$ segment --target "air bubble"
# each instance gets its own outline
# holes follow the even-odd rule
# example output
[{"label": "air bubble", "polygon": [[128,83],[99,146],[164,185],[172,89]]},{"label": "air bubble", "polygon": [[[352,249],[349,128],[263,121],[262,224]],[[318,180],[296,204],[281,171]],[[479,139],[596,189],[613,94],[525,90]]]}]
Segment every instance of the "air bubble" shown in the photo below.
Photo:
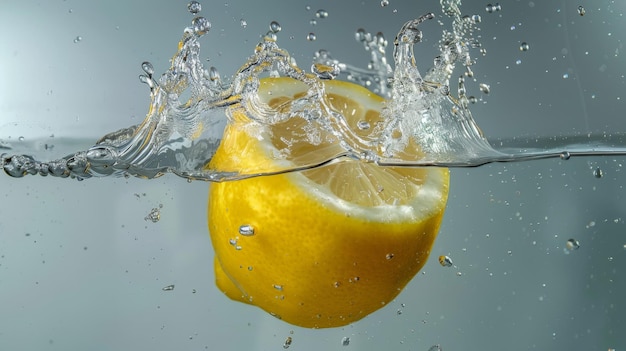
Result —
[{"label": "air bubble", "polygon": [[273,33],[277,33],[281,31],[281,25],[277,22],[276,21],[272,21],[269,26],[271,32]]},{"label": "air bubble", "polygon": [[208,72],[209,79],[212,81],[219,81],[220,79],[220,74],[216,67],[211,66]]},{"label": "air bubble", "polygon": [[283,290],[283,286],[278,284],[275,284],[273,285],[274,289],[275,289],[279,291],[282,291]]},{"label": "air bubble", "polygon": [[603,176],[603,171],[599,168],[601,167],[598,167],[594,169],[593,174],[595,178],[602,178]]},{"label": "air bubble", "polygon": [[201,11],[201,4],[197,1],[190,1],[187,6],[188,10],[190,13],[195,15]]},{"label": "air bubble", "polygon": [[350,338],[348,337],[343,337],[341,341],[342,346],[349,346],[350,342]]},{"label": "air bubble", "polygon": [[283,347],[284,349],[288,349],[292,343],[292,337],[287,337],[284,342]]},{"label": "air bubble", "polygon": [[361,130],[367,130],[371,127],[369,122],[364,120],[361,120],[357,122],[357,127]]},{"label": "air bubble", "polygon": [[314,41],[316,40],[316,36],[315,33],[309,33],[306,38],[309,41]]},{"label": "air bubble", "polygon": [[578,6],[578,13],[580,16],[584,16],[586,12],[585,8],[582,6]]},{"label": "air bubble", "polygon": [[240,19],[240,25],[242,28],[246,28],[248,24],[246,20],[244,19]]},{"label": "air bubble", "polygon": [[327,18],[328,16],[328,12],[322,9],[318,10],[315,14],[317,18]]},{"label": "air bubble", "polygon": [[471,15],[471,20],[475,23],[480,23],[481,21],[482,20],[480,15],[476,14],[475,13],[472,17]]},{"label": "air bubble", "polygon": [[72,41],[75,43],[80,43],[78,42],[82,41],[82,37],[80,36],[76,36],[74,40]]},{"label": "air bubble", "polygon": [[153,208],[150,212],[144,219],[146,221],[150,220],[151,222],[155,223],[159,221],[161,216],[159,208]]},{"label": "air bubble", "polygon": [[449,267],[453,266],[453,263],[450,257],[448,256],[443,255],[439,256],[438,260],[441,266],[445,267]]},{"label": "air bubble", "polygon": [[174,290],[175,286],[176,285],[173,284],[166,286],[161,289],[164,291],[170,291]]},{"label": "air bubble", "polygon": [[254,229],[251,225],[247,224],[246,224],[239,226],[239,234],[246,236],[250,236],[254,235]]},{"label": "air bubble", "polygon": [[437,344],[432,346],[427,350],[430,351],[442,351],[441,345]]},{"label": "air bubble", "polygon": [[560,158],[563,160],[569,160],[571,156],[571,154],[567,151],[565,151],[560,154]]},{"label": "air bubble", "polygon": [[579,249],[580,245],[579,241],[575,239],[571,238],[566,242],[566,248],[571,251],[571,250],[575,250]]},{"label": "air bubble", "polygon": [[388,1],[390,0],[381,0],[380,4],[381,4],[382,7],[384,7],[388,6],[390,2]]},{"label": "air bubble", "polygon": [[310,25],[313,26],[317,25],[317,20],[315,19],[311,19],[309,22]]},{"label": "air bubble", "polygon": [[519,50],[522,51],[528,51],[529,49],[529,44],[526,42],[522,42],[520,45]]},{"label": "air bubble", "polygon": [[391,260],[394,256],[394,254],[392,253],[388,253],[385,258],[388,260]]},{"label": "air bubble", "polygon": [[192,20],[192,25],[195,33],[200,36],[206,34],[211,28],[211,23],[204,17],[197,17]]}]

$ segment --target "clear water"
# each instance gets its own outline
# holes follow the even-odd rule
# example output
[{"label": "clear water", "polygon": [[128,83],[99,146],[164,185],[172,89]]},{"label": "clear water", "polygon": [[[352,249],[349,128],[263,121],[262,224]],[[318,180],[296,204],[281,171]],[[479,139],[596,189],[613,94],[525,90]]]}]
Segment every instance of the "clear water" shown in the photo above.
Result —
[{"label": "clear water", "polygon": [[[211,247],[206,231],[206,182],[181,182],[179,177],[167,176],[150,180],[108,177],[79,183],[40,177],[22,179],[0,178],[5,199],[0,206],[0,293],[2,301],[0,347],[8,349],[235,349],[282,349],[289,337],[291,349],[427,350],[505,348],[516,350],[541,349],[623,349],[623,334],[625,309],[621,301],[626,291],[622,265],[625,256],[623,166],[623,124],[621,120],[623,83],[620,50],[624,24],[618,4],[586,5],[583,17],[577,3],[547,1],[497,5],[463,4],[463,14],[482,16],[480,40],[487,53],[472,69],[477,82],[465,82],[479,101],[469,107],[492,147],[501,154],[555,156],[551,159],[452,169],[451,197],[439,238],[425,269],[393,303],[356,324],[333,330],[308,330],[286,325],[257,309],[228,301],[213,285]],[[62,56],[46,70],[45,62],[37,65],[52,75],[73,61],[76,75],[77,89],[74,97],[58,85],[66,76],[47,82],[47,75],[23,69],[23,80],[7,79],[16,86],[2,85],[2,97],[16,90],[29,92],[16,114],[8,102],[2,101],[2,154],[28,154],[45,162],[92,147],[99,134],[140,123],[145,110],[145,86],[136,83],[136,74],[124,74],[124,62],[143,75],[140,64],[148,59],[159,73],[168,70],[163,65],[190,19],[185,6],[150,3],[119,8],[94,4],[8,5],[0,23],[12,23],[9,17],[28,18],[43,36],[52,26],[43,26],[47,17],[67,25],[66,32],[50,34],[68,44],[57,44]],[[300,64],[323,46],[336,57],[360,26],[393,34],[405,22],[424,13],[439,11],[439,4],[418,5],[399,1],[343,4],[317,3],[270,6],[270,14],[235,1],[213,8],[204,2],[202,12],[214,25],[202,40],[238,30],[248,35],[237,42],[243,53],[206,54],[224,77],[233,58],[247,57],[274,18],[282,26],[277,43],[288,47],[298,42],[305,50],[290,50]],[[429,62],[438,54],[439,23],[426,20],[424,41],[415,47],[436,48],[416,61]],[[132,20],[105,20],[105,29],[94,29],[93,16],[107,13],[128,15]],[[106,48],[99,52],[110,65],[83,61],[94,42]],[[7,63],[16,55],[29,68],[24,49],[8,39]],[[159,24],[165,31],[159,33],[149,18],[162,18],[163,13],[180,18],[179,25]],[[126,42],[141,54],[135,59],[118,58],[123,49],[110,43]],[[31,136],[38,128],[28,118],[46,116],[43,136]],[[441,255],[449,257],[454,265],[444,268],[436,259]],[[357,49],[345,62],[358,62],[363,53]],[[89,96],[116,96],[103,105]],[[583,157],[558,158],[564,150]],[[146,31],[137,36],[136,22],[144,23]],[[128,117],[108,125],[100,124],[117,116]],[[38,101],[44,101],[52,111],[38,110]],[[160,59],[145,54],[163,48]],[[45,50],[46,39],[34,40],[42,46],[31,51]],[[55,110],[69,111],[70,122]],[[107,72],[118,80],[105,83]],[[4,67],[6,77],[18,70]],[[336,39],[350,27],[347,39]],[[121,106],[132,106],[118,114],[114,112]],[[316,16],[322,8],[329,16]],[[68,102],[55,106],[56,98]],[[135,96],[125,104],[123,96]],[[314,31],[316,41],[307,38]]]},{"label": "clear water", "polygon": [[[541,158],[625,154],[626,146],[621,133],[541,140],[522,149],[509,146],[513,141],[501,141],[499,151],[492,146],[472,117],[469,106],[478,99],[467,93],[466,80],[477,82],[472,68],[476,62],[476,55],[482,47],[480,40],[480,15],[462,15],[460,1],[442,1],[438,20],[443,28],[433,65],[422,76],[416,64],[414,48],[423,41],[422,24],[438,16],[431,12],[404,23],[393,41],[393,67],[387,63],[386,52],[388,42],[382,33],[372,34],[358,28],[355,37],[372,56],[365,70],[332,58],[327,50],[317,50],[310,72],[300,68],[289,53],[277,46],[281,25],[273,20],[252,54],[231,78],[224,80],[216,67],[203,65],[200,39],[211,31],[211,23],[206,17],[196,16],[185,30],[169,69],[156,80],[153,64],[145,60],[139,80],[150,87],[151,104],[144,122],[103,135],[89,150],[74,152],[63,158],[48,162],[36,160],[30,155],[4,155],[2,162],[5,173],[15,177],[34,174],[83,179],[95,176],[120,175],[154,178],[170,172],[189,179],[220,181],[307,169],[346,159],[354,159],[386,165],[417,166],[479,166],[487,163],[532,160]],[[234,124],[234,110],[243,110],[251,121],[239,127],[267,139],[272,138],[272,126],[292,118],[302,118],[307,121],[309,132],[276,151],[271,167],[243,168],[233,171],[207,166],[221,141],[226,124]],[[326,96],[324,81],[341,78],[358,83],[386,98],[379,123],[358,128],[370,131],[362,136],[349,126],[348,119],[333,108]],[[262,77],[287,77],[302,82],[306,88],[305,94],[279,109],[268,106],[256,97]],[[294,143],[312,150],[327,148],[335,150],[289,158]],[[418,142],[419,155],[407,155],[406,148],[411,141]],[[490,94],[489,84],[479,82],[478,87],[483,94]],[[458,75],[456,91],[451,87],[451,78]],[[190,12],[198,16],[198,8],[192,5]],[[525,41],[519,51],[527,51],[529,46]],[[332,140],[320,140],[319,133],[326,135]],[[10,143],[4,142],[4,149],[10,149]]]}]

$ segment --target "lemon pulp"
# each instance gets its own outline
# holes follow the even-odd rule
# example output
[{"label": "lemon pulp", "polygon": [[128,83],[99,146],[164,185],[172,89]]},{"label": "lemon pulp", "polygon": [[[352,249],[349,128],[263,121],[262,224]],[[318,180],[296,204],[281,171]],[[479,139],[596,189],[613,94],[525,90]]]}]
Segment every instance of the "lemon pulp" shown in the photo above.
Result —
[{"label": "lemon pulp", "polygon": [[[439,168],[413,168],[381,167],[371,163],[348,161],[300,172],[259,177],[237,181],[211,184],[208,211],[208,225],[215,253],[216,285],[231,299],[255,305],[285,321],[298,326],[318,328],[342,326],[358,320],[379,309],[394,299],[426,262],[438,231],[447,199],[449,179],[448,169]],[[246,127],[250,121],[241,108],[234,107],[231,111],[233,122],[226,129],[221,143],[208,167],[228,171],[262,168],[270,170],[281,162],[306,162],[307,157],[334,154],[339,146],[333,135],[321,133],[317,146],[301,140],[310,122],[297,116],[271,125],[271,135],[265,139]],[[347,82],[327,81],[325,85],[325,97],[332,109],[345,117],[347,130],[364,139],[380,121],[380,113],[384,100],[366,89]],[[290,102],[306,93],[304,83],[288,78],[267,78],[262,80],[258,93],[258,99],[277,111],[289,108]],[[407,154],[419,155],[418,143],[407,144]],[[274,155],[284,149],[290,150],[286,160],[277,161]],[[359,128],[359,123],[370,125],[369,129]]]}]

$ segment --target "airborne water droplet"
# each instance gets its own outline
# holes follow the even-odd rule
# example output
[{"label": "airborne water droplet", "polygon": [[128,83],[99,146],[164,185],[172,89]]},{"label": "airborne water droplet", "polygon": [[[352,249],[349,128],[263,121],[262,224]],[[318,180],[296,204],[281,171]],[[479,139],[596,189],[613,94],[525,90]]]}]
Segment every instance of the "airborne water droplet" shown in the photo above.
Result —
[{"label": "airborne water droplet", "polygon": [[210,30],[212,25],[211,24],[205,17],[197,17],[192,20],[192,25],[195,33],[200,36],[205,34]]},{"label": "airborne water droplet", "polygon": [[191,1],[187,6],[189,12],[194,15],[200,12],[201,10],[201,4],[197,1]]},{"label": "airborne water droplet", "polygon": [[152,64],[150,62],[146,61],[142,63],[141,66],[144,72],[148,74],[149,78],[150,76],[151,78],[154,73],[154,68]]},{"label": "airborne water droplet", "polygon": [[269,28],[272,33],[276,33],[280,32],[282,28],[281,27],[279,23],[275,21],[272,21],[270,24]]}]

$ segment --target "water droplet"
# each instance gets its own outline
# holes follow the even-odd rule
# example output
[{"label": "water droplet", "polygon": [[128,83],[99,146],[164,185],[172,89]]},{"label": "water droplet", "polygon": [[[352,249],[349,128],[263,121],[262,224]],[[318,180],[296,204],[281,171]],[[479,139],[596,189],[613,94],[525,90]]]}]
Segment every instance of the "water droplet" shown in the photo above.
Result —
[{"label": "water droplet", "polygon": [[192,20],[192,24],[194,32],[198,35],[203,35],[207,33],[211,28],[211,23],[204,17],[197,17]]},{"label": "water droplet", "polygon": [[450,257],[444,255],[440,255],[438,259],[441,266],[446,267],[450,267],[454,264],[453,263]]},{"label": "water droplet", "polygon": [[335,64],[329,65],[319,63],[315,63],[311,66],[311,70],[318,78],[326,80],[331,80],[335,78],[340,72],[339,66]]},{"label": "water droplet", "polygon": [[242,28],[246,28],[248,24],[246,20],[244,19],[240,19],[240,24]]},{"label": "water droplet", "polygon": [[254,235],[254,229],[251,225],[247,224],[246,224],[239,226],[239,233],[242,235],[246,236],[250,236]]},{"label": "water droplet", "polygon": [[586,12],[585,8],[582,6],[578,6],[578,13],[580,16],[584,16]]},{"label": "water droplet", "polygon": [[387,254],[386,255],[386,259],[389,260],[393,259],[394,255],[393,253],[389,253]]},{"label": "water droplet", "polygon": [[270,30],[272,33],[276,33],[280,32],[282,28],[281,27],[279,23],[275,21],[272,21],[269,26]]},{"label": "water droplet", "polygon": [[309,33],[306,38],[309,41],[314,41],[316,40],[316,36],[315,33]]},{"label": "water droplet", "polygon": [[328,16],[328,12],[322,9],[320,9],[315,13],[316,17],[321,18],[327,18]]},{"label": "water droplet", "polygon": [[599,168],[601,167],[598,167],[594,169],[593,174],[595,178],[602,178],[603,176],[603,171]]},{"label": "water droplet", "polygon": [[80,43],[78,42],[82,41],[82,37],[80,36],[76,36],[74,40],[72,41],[75,43]]},{"label": "water droplet", "polygon": [[188,10],[190,13],[195,15],[201,11],[201,4],[197,1],[190,1],[187,6]]},{"label": "water droplet", "polygon": [[284,349],[288,349],[292,343],[292,337],[287,337],[284,342],[283,347]]},{"label": "water droplet", "polygon": [[174,290],[175,286],[174,284],[170,285],[169,285],[162,288],[163,291],[170,291]]},{"label": "water droplet", "polygon": [[141,64],[142,69],[147,75],[148,73],[148,77],[152,77],[152,76],[154,73],[154,68],[152,64],[150,62],[146,61]]},{"label": "water droplet", "polygon": [[526,42],[522,42],[519,47],[520,51],[528,51],[529,49],[529,44]]},{"label": "water droplet", "polygon": [[357,122],[357,127],[361,130],[367,130],[371,127],[369,122],[364,120],[361,120]]},{"label": "water droplet", "polygon": [[563,160],[569,160],[571,156],[571,154],[567,151],[565,151],[560,154],[560,158]]},{"label": "water droplet", "polygon": [[143,219],[147,221],[149,220],[153,222],[154,223],[158,222],[160,219],[160,212],[159,208],[153,208],[150,212],[150,213]]},{"label": "water droplet", "polygon": [[490,90],[490,86],[489,85],[484,83],[480,83],[479,86],[480,89],[482,93],[487,94],[489,94]]},{"label": "water droplet", "polygon": [[343,337],[341,341],[342,346],[349,346],[350,342],[350,338],[348,337]]},{"label": "water droplet", "polygon": [[380,4],[381,4],[382,7],[385,7],[389,5],[389,0],[381,0]]},{"label": "water droplet", "polygon": [[575,250],[579,249],[580,245],[579,241],[575,239],[571,238],[567,240],[566,244],[566,248],[569,250]]}]

